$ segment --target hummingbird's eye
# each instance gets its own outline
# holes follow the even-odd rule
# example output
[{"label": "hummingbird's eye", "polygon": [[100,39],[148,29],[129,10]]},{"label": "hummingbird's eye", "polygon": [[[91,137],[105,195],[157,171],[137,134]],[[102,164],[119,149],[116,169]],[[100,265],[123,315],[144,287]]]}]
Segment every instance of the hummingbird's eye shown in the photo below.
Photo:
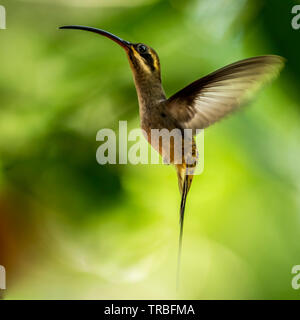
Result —
[{"label": "hummingbird's eye", "polygon": [[138,52],[141,54],[145,54],[147,51],[147,47],[143,44],[138,44],[137,47]]}]

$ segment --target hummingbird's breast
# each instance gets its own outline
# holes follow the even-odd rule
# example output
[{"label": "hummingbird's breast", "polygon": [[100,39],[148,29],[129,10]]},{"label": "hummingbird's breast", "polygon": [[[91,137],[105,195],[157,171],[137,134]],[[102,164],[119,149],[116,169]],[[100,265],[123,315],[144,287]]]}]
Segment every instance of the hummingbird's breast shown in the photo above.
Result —
[{"label": "hummingbird's breast", "polygon": [[[183,129],[167,111],[167,100],[159,78],[151,78],[136,74],[134,78],[138,97],[139,104],[140,122],[143,133],[146,139],[151,145],[162,157],[165,163],[171,164],[180,163],[184,164],[186,163],[185,159],[190,158],[195,154],[196,148],[193,137],[183,139],[184,135]],[[191,146],[187,148],[186,146]]]},{"label": "hummingbird's breast", "polygon": [[147,132],[152,129],[157,129],[161,130],[163,129],[172,130],[176,128],[181,129],[176,125],[174,120],[169,117],[165,111],[165,105],[164,100],[160,102],[155,104],[150,103],[140,106],[140,116],[141,128]]},{"label": "hummingbird's breast", "polygon": [[193,136],[188,137],[184,136],[184,130],[169,116],[167,114],[165,110],[165,103],[163,102],[140,109],[141,123],[141,128],[143,129],[143,133],[146,139],[151,145],[162,157],[165,163],[170,164],[186,164],[186,159],[191,159],[195,157],[195,167],[197,161],[195,156],[197,152],[196,145]]}]

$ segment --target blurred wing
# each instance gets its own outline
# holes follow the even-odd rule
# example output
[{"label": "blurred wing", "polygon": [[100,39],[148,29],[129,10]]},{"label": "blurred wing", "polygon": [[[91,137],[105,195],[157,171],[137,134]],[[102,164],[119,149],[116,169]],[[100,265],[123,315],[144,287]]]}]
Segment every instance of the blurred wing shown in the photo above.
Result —
[{"label": "blurred wing", "polygon": [[275,77],[283,67],[284,63],[284,59],[280,56],[268,55],[242,60],[229,65],[214,72],[192,83],[181,90],[167,100],[167,111],[177,122],[182,128],[197,129],[202,129],[207,127],[238,108],[242,104],[248,101],[251,96],[258,90],[261,85]]}]

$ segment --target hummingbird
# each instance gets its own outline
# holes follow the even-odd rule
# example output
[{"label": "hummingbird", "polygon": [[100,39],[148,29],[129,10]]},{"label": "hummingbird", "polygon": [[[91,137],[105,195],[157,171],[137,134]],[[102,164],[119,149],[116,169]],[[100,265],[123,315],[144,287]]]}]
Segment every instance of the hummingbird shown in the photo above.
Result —
[{"label": "hummingbird", "polygon": [[[186,199],[192,183],[197,164],[198,154],[195,139],[196,130],[205,129],[238,109],[249,101],[263,84],[276,77],[283,67],[285,59],[277,55],[266,55],[249,58],[230,64],[191,83],[167,99],[162,84],[161,77],[160,58],[154,49],[143,43],[131,43],[105,30],[84,26],[72,25],[60,27],[60,29],[72,29],[92,32],[108,38],[116,43],[125,50],[132,71],[139,104],[140,125],[148,141],[162,156],[168,153],[170,162],[175,168],[177,173],[179,190],[181,195],[179,222],[180,227],[177,274],[177,284],[178,286],[180,260],[182,248],[183,228]],[[187,129],[192,130],[192,136],[184,141],[183,145],[188,144],[191,148],[181,148],[177,150],[173,139],[169,146],[170,150],[165,150],[160,140],[154,142],[150,133],[154,129],[166,129],[170,131],[177,128],[181,133]],[[176,161],[178,157],[175,153],[180,155],[180,161]]]}]

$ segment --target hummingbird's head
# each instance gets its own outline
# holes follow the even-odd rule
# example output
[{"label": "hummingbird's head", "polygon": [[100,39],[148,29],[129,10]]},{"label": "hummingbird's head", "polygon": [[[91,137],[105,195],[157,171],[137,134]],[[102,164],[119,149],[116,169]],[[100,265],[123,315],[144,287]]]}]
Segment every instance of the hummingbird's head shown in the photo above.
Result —
[{"label": "hummingbird's head", "polygon": [[130,64],[132,70],[134,74],[136,80],[142,79],[157,80],[161,80],[160,73],[160,65],[159,58],[157,54],[153,49],[146,45],[141,43],[137,43],[135,44],[122,39],[104,30],[99,29],[90,27],[72,25],[70,26],[64,26],[59,29],[74,29],[88,31],[96,33],[106,37],[112,40],[121,46],[126,51]]},{"label": "hummingbird's head", "polygon": [[134,74],[138,77],[147,78],[158,78],[160,81],[160,63],[159,58],[155,50],[150,47],[146,45],[141,43],[131,44],[129,49],[127,53],[130,64]]}]

